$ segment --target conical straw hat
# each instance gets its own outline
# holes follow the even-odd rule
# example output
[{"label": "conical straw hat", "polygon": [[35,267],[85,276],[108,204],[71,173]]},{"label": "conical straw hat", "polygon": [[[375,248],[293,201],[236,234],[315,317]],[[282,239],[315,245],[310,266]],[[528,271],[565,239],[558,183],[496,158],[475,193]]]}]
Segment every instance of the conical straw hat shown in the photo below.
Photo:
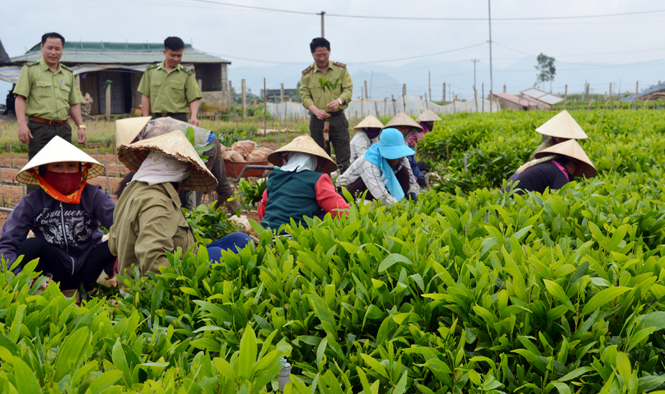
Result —
[{"label": "conical straw hat", "polygon": [[17,181],[24,184],[39,184],[35,178],[28,170],[51,163],[66,162],[72,162],[91,163],[92,166],[88,173],[88,180],[105,173],[104,166],[87,154],[59,136],[56,136],[34,156],[19,172],[16,177]]},{"label": "conical straw hat", "polygon": [[573,176],[581,176],[583,175],[588,178],[597,176],[598,173],[595,167],[582,148],[575,139],[570,139],[570,140],[560,143],[554,145],[535,154],[536,159],[553,154],[565,156],[579,161],[585,164],[581,172],[579,171]]},{"label": "conical straw hat", "polygon": [[368,115],[366,118],[361,121],[358,125],[353,128],[356,130],[361,130],[365,128],[372,128],[383,129],[384,125],[373,115]]},{"label": "conical straw hat", "polygon": [[289,156],[284,153],[297,152],[307,153],[319,157],[323,164],[317,171],[327,173],[333,172],[337,169],[337,165],[323,149],[308,135],[303,135],[296,138],[288,144],[276,150],[268,156],[268,160],[273,164],[281,167]]},{"label": "conical straw hat", "polygon": [[565,110],[564,110],[553,117],[548,121],[536,129],[538,133],[549,136],[554,137],[570,139],[587,139],[588,136],[571,115]]},{"label": "conical straw hat", "polygon": [[416,120],[416,122],[431,122],[440,121],[442,120],[436,113],[429,109],[426,109]]},{"label": "conical straw hat", "polygon": [[134,141],[141,131],[143,131],[152,117],[149,116],[145,117],[139,117],[116,120],[116,149],[121,145],[129,144]]},{"label": "conical straw hat", "polygon": [[407,113],[401,112],[393,117],[384,127],[384,129],[392,127],[401,126],[406,126],[415,128],[419,130],[419,131],[423,131],[423,128],[411,118]]},{"label": "conical straw hat", "polygon": [[148,155],[152,151],[158,152],[180,161],[192,164],[192,172],[189,178],[184,181],[184,188],[188,190],[197,191],[204,191],[211,190],[217,187],[218,181],[199,157],[195,149],[180,130],[176,130],[150,139],[138,141],[134,143],[122,145],[118,148],[118,158],[130,171],[137,172],[143,162]]}]

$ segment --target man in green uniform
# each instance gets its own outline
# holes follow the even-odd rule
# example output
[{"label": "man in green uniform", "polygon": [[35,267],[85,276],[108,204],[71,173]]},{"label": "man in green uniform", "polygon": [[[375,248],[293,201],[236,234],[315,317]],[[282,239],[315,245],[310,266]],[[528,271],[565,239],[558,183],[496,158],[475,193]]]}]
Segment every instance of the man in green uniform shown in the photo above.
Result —
[{"label": "man in green uniform", "polygon": [[[310,132],[313,139],[330,155],[330,143],[324,141],[323,131],[327,119],[329,122],[329,138],[334,148],[339,174],[343,173],[350,165],[350,139],[348,122],[343,111],[352,100],[353,84],[345,64],[330,61],[330,43],[324,38],[314,38],[310,44],[311,53],[315,63],[302,72],[300,92],[304,107],[311,111]],[[320,83],[319,78],[329,81],[336,86],[332,89],[323,89]]]},{"label": "man in green uniform", "polygon": [[[185,47],[184,41],[177,37],[168,37],[164,42],[164,49],[165,61],[149,66],[143,75],[137,90],[142,94],[142,108],[143,116],[150,116],[154,119],[163,116],[168,116],[196,126],[200,125],[197,118],[199,107],[199,101],[202,97],[201,91],[192,71],[180,65]],[[187,112],[191,113],[191,121],[187,119]]]},{"label": "man in green uniform", "polygon": [[[19,141],[28,145],[28,155],[30,160],[56,135],[70,142],[72,137],[72,130],[68,122],[69,114],[78,127],[78,143],[82,145],[86,141],[85,126],[82,120],[80,105],[83,99],[80,91],[76,83],[72,69],[60,63],[65,41],[59,33],[47,33],[42,36],[41,44],[42,60],[30,62],[23,66],[13,93],[15,97],[15,107],[17,116]],[[36,190],[38,186],[28,185],[28,192]]]}]

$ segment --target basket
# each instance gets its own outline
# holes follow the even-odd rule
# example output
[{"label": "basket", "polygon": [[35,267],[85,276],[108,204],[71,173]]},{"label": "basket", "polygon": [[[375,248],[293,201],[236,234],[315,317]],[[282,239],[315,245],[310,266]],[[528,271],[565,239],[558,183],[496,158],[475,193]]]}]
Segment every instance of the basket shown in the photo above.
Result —
[{"label": "basket", "polygon": [[[228,160],[224,160],[224,164],[225,168],[226,176],[232,178],[237,178],[241,173],[244,167],[248,165],[271,165],[267,160],[263,161],[247,162],[235,162]],[[246,171],[243,177],[260,177],[264,175],[265,170],[257,169],[252,169],[247,171]]]}]

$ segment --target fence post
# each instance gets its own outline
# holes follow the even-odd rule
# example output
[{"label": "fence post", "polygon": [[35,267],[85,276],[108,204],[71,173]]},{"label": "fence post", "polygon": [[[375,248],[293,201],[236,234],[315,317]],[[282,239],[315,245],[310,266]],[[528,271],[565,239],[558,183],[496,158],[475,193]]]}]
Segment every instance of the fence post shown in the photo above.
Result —
[{"label": "fence post", "polygon": [[246,80],[242,78],[241,87],[241,91],[242,89],[241,96],[241,100],[242,116],[242,120],[245,121],[247,115],[246,106]]},{"label": "fence post", "polygon": [[267,133],[267,102],[268,98],[266,84],[266,78],[264,78],[264,109],[263,114],[264,128],[264,135],[268,134]]},{"label": "fence post", "polygon": [[446,103],[446,83],[443,83],[443,96],[442,105],[445,105]]},{"label": "fence post", "polygon": [[111,91],[112,85],[113,84],[109,83],[106,88],[106,98],[105,113],[106,111],[105,117],[106,121],[110,121],[111,111]]}]

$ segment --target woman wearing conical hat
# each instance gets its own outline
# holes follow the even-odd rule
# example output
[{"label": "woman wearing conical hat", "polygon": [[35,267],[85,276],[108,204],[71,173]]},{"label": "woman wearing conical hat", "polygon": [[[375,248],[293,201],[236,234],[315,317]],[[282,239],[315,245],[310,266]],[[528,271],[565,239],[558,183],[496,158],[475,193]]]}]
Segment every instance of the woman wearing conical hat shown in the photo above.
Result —
[{"label": "woman wearing conical hat", "polygon": [[431,132],[434,126],[434,122],[442,120],[436,113],[429,109],[427,109],[420,115],[419,115],[416,121],[423,129],[423,133]]},{"label": "woman wearing conical hat", "polygon": [[387,128],[382,131],[379,143],[371,146],[360,159],[356,160],[344,173],[337,178],[337,187],[344,187],[351,193],[355,195],[361,194],[367,191],[366,200],[377,200],[384,205],[389,205],[400,201],[406,197],[413,200],[417,200],[419,188],[406,157],[415,153],[405,142],[402,133],[394,128]]},{"label": "woman wearing conical hat", "polygon": [[299,136],[290,143],[270,154],[268,160],[281,168],[270,173],[264,193],[258,209],[258,215],[264,228],[275,230],[279,229],[283,224],[289,224],[292,218],[297,223],[304,223],[303,217],[322,217],[329,212],[333,218],[345,214],[350,205],[336,192],[329,174],[337,169],[337,165],[327,154],[310,136]]},{"label": "woman wearing conical hat", "polygon": [[572,139],[578,140],[583,139],[587,139],[588,137],[584,131],[570,114],[565,110],[564,110],[553,117],[541,126],[535,130],[542,135],[545,141],[538,146],[530,158],[530,161],[536,159],[536,154],[541,151],[562,142]]},{"label": "woman wearing conical hat", "polygon": [[548,188],[552,190],[559,189],[576,177],[594,177],[598,174],[593,164],[576,140],[572,139],[555,145],[536,153],[536,160],[531,162],[530,166],[520,169],[507,180],[511,184],[508,189],[515,188],[517,194],[522,194],[526,191],[530,191],[542,193]]},{"label": "woman wearing conical hat", "polygon": [[[159,273],[159,266],[169,266],[166,253],[173,253],[179,246],[183,250],[196,249],[193,233],[181,210],[181,204],[177,192],[182,189],[201,191],[214,189],[218,182],[199,157],[196,151],[182,132],[177,130],[157,137],[122,145],[118,149],[118,158],[129,170],[135,173],[132,181],[121,195],[114,213],[114,223],[109,232],[109,250],[118,257],[119,273],[133,275],[132,265],[138,268],[141,276],[145,276],[148,272]],[[207,245],[209,258],[218,262],[221,257],[221,250],[241,250],[251,239],[244,234],[236,233]]]},{"label": "woman wearing conical hat", "polygon": [[[413,149],[420,132],[424,130],[422,126],[417,123],[406,113],[403,112],[398,114],[386,124],[385,129],[390,128],[394,128],[400,131],[404,137],[406,144]],[[408,156],[407,159],[418,185],[422,187],[426,187],[425,172],[428,170],[426,164],[422,161],[415,161],[415,151],[414,154]]]},{"label": "woman wearing conical hat", "polygon": [[[217,206],[225,205],[229,211],[234,212],[237,207],[237,201],[228,199],[233,195],[234,191],[227,178],[223,161],[221,143],[214,133],[206,129],[188,124],[170,117],[158,118],[152,121],[150,117],[132,118],[116,120],[116,146],[118,147],[123,144],[129,144],[136,141],[148,139],[177,130],[183,131],[188,127],[194,128],[197,146],[206,146],[210,148],[202,154],[208,158],[205,164],[218,181],[218,185],[215,190],[217,194]],[[117,197],[119,198],[126,185],[131,181],[133,173],[129,173],[121,182],[121,186],[117,191]],[[200,204],[203,193],[196,193],[196,201],[188,201],[187,207],[191,208]],[[185,199],[184,191],[179,194]],[[191,192],[186,195],[191,197]]]},{"label": "woman wearing conical hat", "polygon": [[353,128],[358,131],[350,142],[351,156],[350,162],[353,163],[357,158],[361,157],[370,146],[378,142],[380,133],[384,126],[375,116],[369,115],[361,122]]},{"label": "woman wearing conical hat", "polygon": [[[35,259],[40,259],[35,271],[41,271],[60,284],[61,289],[79,289],[82,283],[85,289],[89,290],[102,271],[112,277],[115,257],[110,253],[108,243],[102,241],[101,225],[107,228],[112,226],[115,203],[107,193],[99,186],[88,184],[88,180],[105,172],[104,166],[65,140],[56,136],[20,170],[16,178],[18,182],[41,187],[23,197],[2,227],[0,241],[0,253],[10,267],[19,256],[24,255],[21,266],[14,271],[19,272],[22,266]],[[34,237],[26,238],[30,231],[34,233]]]}]

